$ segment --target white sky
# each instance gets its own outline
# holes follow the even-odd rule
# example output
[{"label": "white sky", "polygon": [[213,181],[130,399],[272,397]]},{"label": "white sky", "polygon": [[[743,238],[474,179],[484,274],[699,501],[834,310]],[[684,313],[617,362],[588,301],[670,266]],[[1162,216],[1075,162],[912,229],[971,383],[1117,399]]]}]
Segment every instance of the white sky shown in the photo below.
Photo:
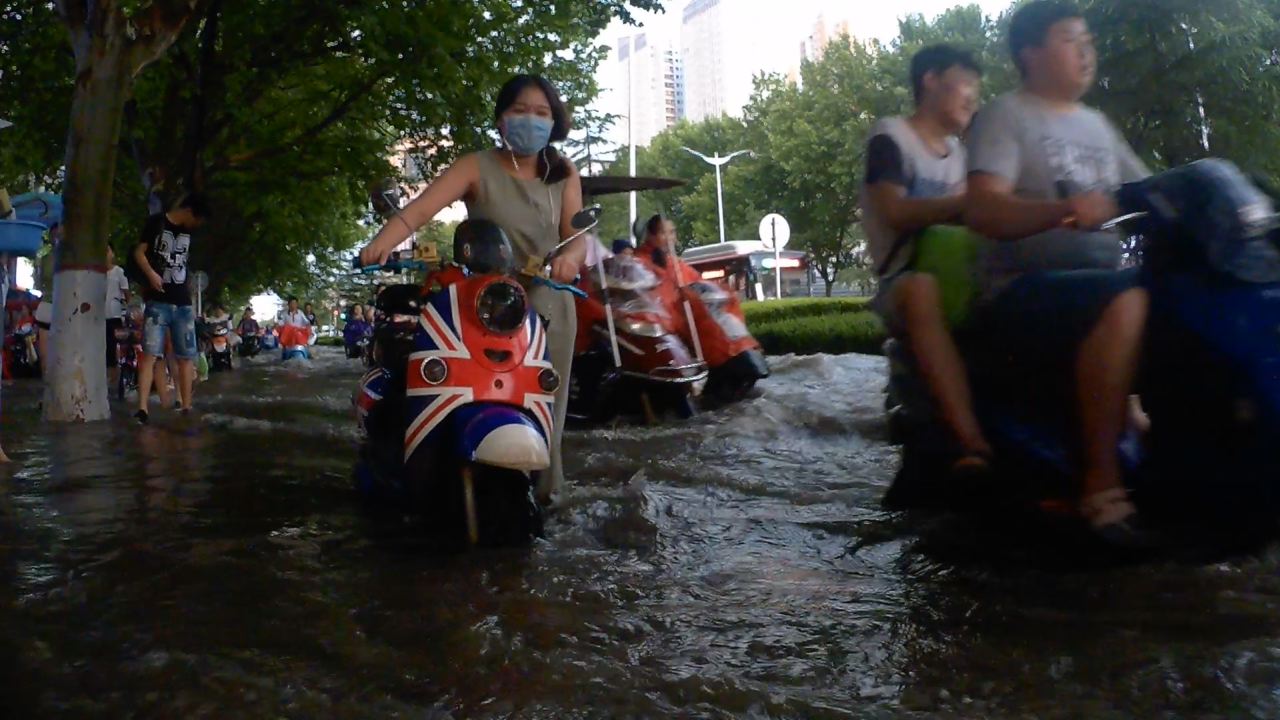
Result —
[{"label": "white sky", "polygon": [[[810,34],[819,16],[823,16],[829,29],[842,20],[848,20],[853,34],[861,39],[878,39],[886,43],[897,36],[899,18],[916,12],[931,18],[956,5],[976,3],[989,15],[995,16],[1012,4],[1012,0],[721,0],[724,15],[731,18],[729,31],[752,33],[760,28],[772,28],[771,41],[757,45],[755,67],[742,67],[737,70],[749,77],[763,70],[782,73],[800,65],[799,46]],[[646,32],[652,37],[669,38],[678,44],[682,10],[691,0],[664,0],[665,13],[637,13],[640,29],[615,20],[598,39],[599,44],[616,47],[619,38],[638,32]],[[603,91],[594,105],[603,111],[625,114],[625,98],[612,89],[626,84],[615,55],[611,54],[601,65],[596,77]],[[625,120],[620,120],[617,125],[622,127],[619,139],[625,140]]]}]

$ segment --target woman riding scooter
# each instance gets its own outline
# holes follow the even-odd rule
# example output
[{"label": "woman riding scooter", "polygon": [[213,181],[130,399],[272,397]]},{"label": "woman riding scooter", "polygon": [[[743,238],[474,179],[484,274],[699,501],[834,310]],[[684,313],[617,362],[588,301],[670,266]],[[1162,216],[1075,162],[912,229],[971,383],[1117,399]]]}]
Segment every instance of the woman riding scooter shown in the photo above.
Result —
[{"label": "woman riding scooter", "polygon": [[[503,229],[511,241],[517,268],[539,263],[558,243],[576,234],[571,221],[582,208],[582,191],[577,168],[550,144],[568,137],[570,116],[556,88],[546,79],[531,75],[518,75],[506,83],[498,93],[494,116],[503,146],[464,155],[382,228],[372,242],[361,251],[363,265],[383,264],[395,247],[453,202],[465,200],[470,218],[491,220]],[[547,335],[553,365],[561,377],[570,377],[576,322],[571,295],[537,283],[527,289],[532,306],[550,321]],[[546,502],[564,480],[559,446],[570,386],[566,381],[556,392],[550,469],[537,493]],[[585,242],[580,236],[551,262],[551,279],[564,284],[576,277],[585,257]]]},{"label": "woman riding scooter", "polygon": [[262,331],[254,316],[253,307],[246,306],[242,314],[242,318],[236,329],[236,333],[240,339],[240,347],[239,352],[242,358],[256,356],[260,348]]},{"label": "woman riding scooter", "polygon": [[703,281],[699,273],[679,260],[676,250],[676,229],[673,222],[660,214],[650,218],[643,227],[643,242],[635,253],[662,281],[653,293],[669,319],[669,330],[679,336],[710,369],[703,395],[704,403],[717,404],[738,401],[750,391],[758,380],[769,376],[769,371],[760,346],[747,330],[744,317],[735,294],[715,284]]},{"label": "woman riding scooter", "polygon": [[359,358],[363,356],[365,347],[368,343],[373,329],[371,324],[366,322],[362,305],[357,304],[352,307],[349,319],[343,329],[344,344],[348,358]]}]

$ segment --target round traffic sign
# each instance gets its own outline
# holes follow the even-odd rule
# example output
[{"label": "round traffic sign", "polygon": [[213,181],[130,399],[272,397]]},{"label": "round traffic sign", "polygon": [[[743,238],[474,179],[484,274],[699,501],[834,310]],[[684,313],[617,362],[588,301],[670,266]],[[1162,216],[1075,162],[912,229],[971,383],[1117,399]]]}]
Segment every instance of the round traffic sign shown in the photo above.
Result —
[{"label": "round traffic sign", "polygon": [[761,221],[759,227],[759,236],[766,249],[775,250],[780,250],[786,247],[790,237],[790,228],[788,222],[781,214],[772,213],[765,216]]}]

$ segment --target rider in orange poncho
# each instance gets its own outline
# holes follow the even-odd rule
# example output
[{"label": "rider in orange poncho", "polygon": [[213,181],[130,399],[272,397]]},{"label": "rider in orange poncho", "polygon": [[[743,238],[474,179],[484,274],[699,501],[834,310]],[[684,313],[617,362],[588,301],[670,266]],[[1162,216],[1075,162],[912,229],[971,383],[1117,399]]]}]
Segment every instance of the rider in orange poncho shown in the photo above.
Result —
[{"label": "rider in orange poncho", "polygon": [[[648,265],[662,281],[654,291],[657,300],[667,310],[671,325],[668,330],[679,335],[695,353],[700,349],[701,358],[713,369],[748,349],[758,348],[758,343],[747,333],[736,295],[728,292],[716,292],[716,308],[709,308],[702,290],[711,288],[696,270],[683,263],[675,253],[676,231],[674,223],[661,215],[654,215],[644,226],[644,238],[635,256]],[[697,336],[696,341],[687,321],[690,313]],[[684,308],[688,299],[688,311]]]}]

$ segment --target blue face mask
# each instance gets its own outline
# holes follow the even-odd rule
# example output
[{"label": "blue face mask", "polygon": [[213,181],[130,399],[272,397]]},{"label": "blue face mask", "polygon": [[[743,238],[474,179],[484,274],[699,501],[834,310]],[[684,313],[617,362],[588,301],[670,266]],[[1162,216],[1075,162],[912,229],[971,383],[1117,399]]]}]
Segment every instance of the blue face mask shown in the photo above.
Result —
[{"label": "blue face mask", "polygon": [[518,155],[525,156],[535,155],[549,144],[553,127],[553,123],[551,119],[533,115],[509,115],[504,120],[505,131],[504,137],[510,149]]}]

